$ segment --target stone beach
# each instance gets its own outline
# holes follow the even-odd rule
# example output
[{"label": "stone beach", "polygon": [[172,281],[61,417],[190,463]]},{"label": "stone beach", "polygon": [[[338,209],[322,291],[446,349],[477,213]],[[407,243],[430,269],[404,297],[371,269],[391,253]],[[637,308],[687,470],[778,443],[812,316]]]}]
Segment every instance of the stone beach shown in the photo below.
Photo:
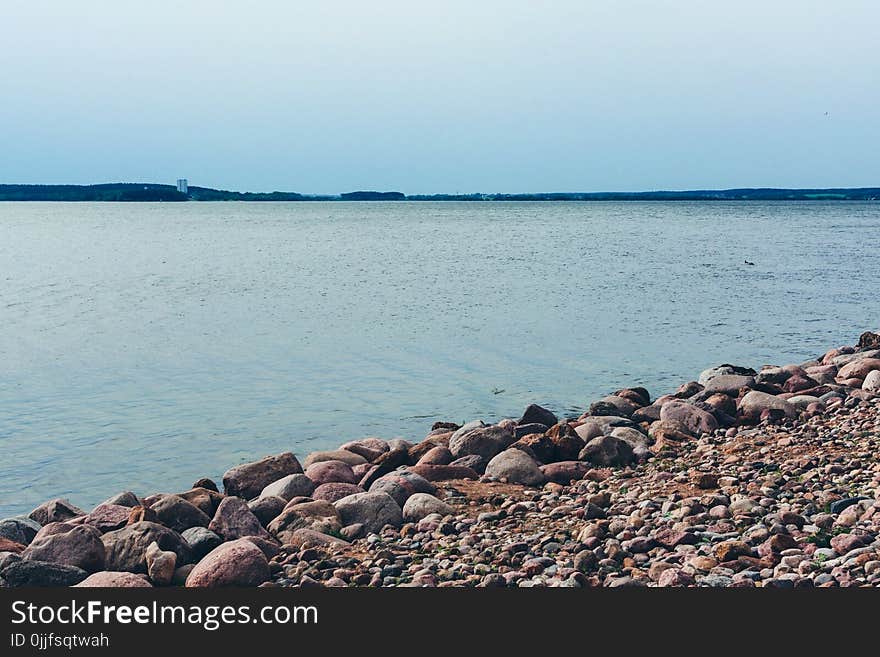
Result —
[{"label": "stone beach", "polygon": [[231,467],[219,483],[203,478],[179,493],[120,492],[89,511],[63,499],[48,500],[27,515],[0,520],[0,586],[153,586],[468,587],[764,587],[779,588],[880,586],[880,333],[865,332],[855,345],[835,348],[804,363],[760,366],[717,365],[659,398],[640,387],[621,389],[593,402],[582,416],[565,418],[535,404],[516,419],[437,422],[422,440],[363,438],[299,458],[289,451]]}]

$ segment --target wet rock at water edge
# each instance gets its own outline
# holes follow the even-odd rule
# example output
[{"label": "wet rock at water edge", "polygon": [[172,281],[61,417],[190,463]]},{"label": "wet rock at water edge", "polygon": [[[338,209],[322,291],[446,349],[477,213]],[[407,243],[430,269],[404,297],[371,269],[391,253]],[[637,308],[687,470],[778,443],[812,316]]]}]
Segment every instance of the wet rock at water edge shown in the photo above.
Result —
[{"label": "wet rock at water edge", "polygon": [[236,466],[227,471],[223,476],[224,489],[227,495],[251,499],[259,495],[266,486],[289,474],[303,473],[303,469],[296,457],[290,451],[279,455],[269,456],[257,461]]}]

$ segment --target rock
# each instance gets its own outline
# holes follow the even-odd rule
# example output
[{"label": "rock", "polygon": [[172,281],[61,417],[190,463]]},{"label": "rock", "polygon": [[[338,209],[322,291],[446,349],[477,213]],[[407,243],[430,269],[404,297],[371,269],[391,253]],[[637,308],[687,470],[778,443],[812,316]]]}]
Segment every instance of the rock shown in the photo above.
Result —
[{"label": "rock", "polygon": [[755,376],[756,372],[752,369],[728,364],[725,364],[702,371],[698,379],[698,383],[703,386],[707,386],[711,379],[723,375],[732,375]]},{"label": "rock", "polygon": [[213,490],[203,487],[195,487],[187,491],[177,494],[182,498],[199,509],[210,518],[214,515],[218,506],[225,496]]},{"label": "rock", "polygon": [[127,526],[121,529],[104,534],[101,539],[105,547],[106,557],[106,569],[113,571],[124,571],[138,573],[146,573],[146,551],[151,543],[156,542],[161,549],[175,552],[178,564],[191,563],[192,553],[189,545],[180,534],[162,525],[147,521],[142,521]]},{"label": "rock", "polygon": [[467,468],[472,470],[481,475],[485,470],[488,461],[485,457],[478,455],[469,455],[467,456],[461,457],[450,462],[449,465],[454,468]]},{"label": "rock", "polygon": [[865,535],[849,533],[850,534],[837,534],[830,539],[830,547],[839,555],[845,555],[855,549],[863,546],[869,543],[871,538]]},{"label": "rock", "polygon": [[848,508],[859,503],[860,501],[870,499],[864,496],[855,496],[841,499],[831,503],[829,510],[831,514],[837,515]]},{"label": "rock", "polygon": [[454,511],[452,507],[436,497],[430,494],[424,493],[415,493],[409,497],[403,507],[403,519],[407,522],[417,522],[434,512],[442,516],[452,515]]},{"label": "rock", "polygon": [[123,505],[105,504],[101,504],[85,516],[78,516],[68,521],[73,524],[87,524],[96,528],[100,533],[104,533],[122,528],[127,524],[131,508]]},{"label": "rock", "polygon": [[411,466],[409,470],[421,476],[428,481],[442,481],[456,479],[478,479],[479,475],[472,469],[467,467],[450,464],[451,465],[421,465]]},{"label": "rock", "polygon": [[849,379],[860,379],[864,380],[870,372],[880,370],[880,358],[862,358],[848,363],[839,369],[837,376],[837,381],[843,381]]},{"label": "rock", "polygon": [[409,470],[398,470],[382,477],[372,484],[368,491],[373,492],[384,492],[391,496],[401,508],[409,497],[413,494],[418,493],[434,494],[437,490],[428,480],[416,473]]},{"label": "rock", "polygon": [[540,469],[546,479],[563,485],[567,485],[574,481],[579,481],[592,469],[585,463],[581,461],[571,460],[566,461],[561,461],[541,466]]},{"label": "rock", "polygon": [[185,539],[191,548],[194,561],[198,561],[211,551],[223,543],[223,539],[215,533],[205,527],[193,527],[182,532],[182,538]]},{"label": "rock", "polygon": [[261,496],[248,503],[248,507],[257,518],[263,527],[267,527],[270,522],[282,512],[286,505],[288,500],[275,496]]},{"label": "rock", "polygon": [[410,451],[411,447],[400,445],[379,456],[375,461],[375,465],[383,466],[390,471],[401,466],[410,464]]},{"label": "rock", "polygon": [[301,528],[292,532],[285,544],[300,548],[313,547],[324,547],[345,546],[349,544],[346,540],[310,529],[305,528]]},{"label": "rock", "polygon": [[636,459],[632,448],[625,440],[612,436],[600,436],[589,441],[579,455],[579,460],[589,462],[597,466],[621,466],[633,463]]},{"label": "rock", "polygon": [[324,461],[342,461],[351,467],[368,462],[364,457],[349,451],[342,449],[337,450],[321,451],[310,453],[303,464],[307,468],[316,463]]},{"label": "rock", "polygon": [[867,331],[862,333],[859,339],[857,346],[860,350],[876,349],[880,349],[880,331],[876,332]]},{"label": "rock", "polygon": [[88,572],[75,566],[32,560],[21,560],[10,563],[0,571],[0,581],[4,587],[14,588],[25,587],[70,587],[88,578]]},{"label": "rock", "polygon": [[582,424],[574,428],[576,433],[581,439],[585,441],[585,444],[594,438],[604,435],[603,429],[601,425],[595,422],[587,421]]},{"label": "rock", "polygon": [[317,500],[310,502],[296,503],[292,500],[285,508],[269,525],[268,529],[271,535],[275,536],[282,544],[289,542],[291,536],[297,529],[305,528],[327,534],[339,533],[343,525],[339,514],[334,504],[323,500]]},{"label": "rock", "polygon": [[354,473],[349,465],[341,461],[332,460],[316,462],[306,468],[306,476],[314,482],[316,486],[326,483],[342,483],[357,484],[360,480]]},{"label": "rock", "polygon": [[19,554],[27,548],[24,544],[18,543],[2,537],[0,537],[0,553],[10,553]]},{"label": "rock", "polygon": [[510,448],[500,453],[491,459],[486,469],[486,476],[506,480],[507,482],[530,486],[542,485],[546,479],[537,462],[519,449]]},{"label": "rock", "polygon": [[349,495],[357,493],[366,492],[361,487],[353,484],[345,483],[326,483],[317,487],[311,496],[316,500],[323,500],[332,503]]},{"label": "rock", "polygon": [[45,525],[29,545],[22,553],[22,559],[27,560],[48,562],[77,567],[89,572],[95,572],[105,569],[105,550],[100,531],[89,525],[72,525],[61,522],[56,522]]},{"label": "rock", "polygon": [[232,468],[223,475],[223,481],[224,489],[227,495],[250,499],[259,495],[266,486],[289,474],[303,473],[301,465],[292,453],[287,452],[278,455],[268,456],[258,461],[239,465]]},{"label": "rock", "polygon": [[119,493],[101,503],[99,506],[110,505],[116,505],[130,508],[141,505],[137,495],[130,491],[125,491],[120,493]]},{"label": "rock", "polygon": [[148,507],[142,506],[138,506],[131,508],[127,524],[128,525],[134,524],[141,521],[158,522],[157,513]]},{"label": "rock", "polygon": [[119,588],[152,588],[151,584],[144,576],[126,572],[100,571],[90,575],[73,587]]},{"label": "rock", "polygon": [[258,519],[250,509],[245,501],[238,497],[226,497],[219,506],[213,518],[207,527],[226,541],[230,541],[247,536],[258,536],[267,537],[268,535]]},{"label": "rock", "polygon": [[402,510],[392,497],[383,492],[368,492],[355,494],[342,499],[334,504],[344,525],[359,523],[363,524],[366,532],[371,533],[377,533],[387,524],[398,528],[402,523]]},{"label": "rock", "polygon": [[613,415],[625,417],[629,418],[640,406],[629,399],[615,395],[610,395],[601,399],[598,403],[605,404],[609,404],[616,410],[611,413],[597,413],[597,415],[602,415],[606,416]]},{"label": "rock", "polygon": [[713,376],[705,386],[704,392],[717,393],[722,393],[734,397],[738,396],[739,392],[742,388],[751,388],[755,383],[755,377],[746,375],[729,374]]},{"label": "rock", "polygon": [[678,568],[672,568],[663,571],[660,575],[657,583],[659,587],[689,587],[695,585],[695,580],[692,575]]},{"label": "rock", "polygon": [[306,474],[298,473],[294,473],[281,478],[264,487],[260,494],[260,497],[268,497],[272,496],[279,497],[287,501],[295,497],[304,496],[311,496],[316,488],[315,482]]},{"label": "rock", "polygon": [[4,519],[0,522],[0,538],[4,538],[17,543],[25,545],[29,544],[40,528],[40,524],[31,518],[22,516],[17,516]]},{"label": "rock", "polygon": [[242,538],[257,546],[263,553],[267,560],[271,560],[279,554],[281,549],[280,544],[277,540],[270,538],[266,538],[255,536],[247,536]]},{"label": "rock", "polygon": [[84,511],[73,505],[65,499],[57,498],[44,503],[32,511],[28,516],[41,525],[45,525],[54,522],[62,522],[78,516],[86,515]]},{"label": "rock", "polygon": [[871,370],[866,376],[862,384],[862,390],[864,390],[876,394],[880,394],[880,370]]},{"label": "rock", "polygon": [[521,418],[517,421],[517,425],[523,425],[533,423],[542,424],[549,427],[555,425],[558,421],[557,417],[549,410],[535,404],[530,404],[525,410]]},{"label": "rock", "polygon": [[752,552],[751,548],[746,542],[735,540],[728,540],[717,544],[714,548],[714,553],[719,562],[726,562],[733,561],[742,556],[751,556]]},{"label": "rock", "polygon": [[147,574],[152,583],[156,586],[170,585],[174,575],[176,562],[176,554],[171,551],[164,551],[160,549],[157,543],[153,542],[148,547],[145,554],[147,569]]},{"label": "rock", "polygon": [[662,407],[655,404],[637,409],[630,418],[635,422],[642,423],[644,422],[651,423],[659,420]]},{"label": "rock", "polygon": [[514,436],[517,440],[525,436],[532,434],[543,434],[547,432],[552,425],[546,425],[538,423],[528,423],[515,426],[514,429]]},{"label": "rock", "polygon": [[203,558],[192,570],[186,580],[186,587],[191,588],[257,586],[270,579],[270,571],[268,562],[263,552],[251,542],[245,539],[238,539],[219,546]]},{"label": "rock", "polygon": [[691,404],[676,400],[663,405],[660,416],[661,420],[677,428],[681,431],[696,436],[714,432],[718,427],[718,423],[713,415]]},{"label": "rock", "polygon": [[210,517],[197,507],[178,495],[163,495],[156,501],[150,504],[150,508],[155,512],[159,522],[179,533],[192,527],[207,527],[211,521]]},{"label": "rock", "polygon": [[744,417],[754,420],[758,419],[763,411],[768,410],[774,410],[781,411],[785,417],[792,418],[796,418],[798,413],[796,408],[785,400],[773,395],[759,391],[753,390],[746,394],[739,402],[739,413]]},{"label": "rock", "polygon": [[578,436],[574,429],[569,425],[565,423],[560,423],[549,429],[547,435],[553,445],[553,450],[550,462],[569,461],[577,459],[578,455],[585,445],[585,441]]},{"label": "rock", "polygon": [[341,449],[355,454],[361,456],[369,462],[373,461],[384,453],[389,451],[389,446],[387,441],[373,437],[369,437],[362,439],[348,442],[339,447]]},{"label": "rock", "polygon": [[523,437],[511,444],[510,449],[519,449],[540,463],[551,463],[554,459],[555,447],[551,439],[543,434],[531,434]]},{"label": "rock", "polygon": [[453,434],[449,443],[449,450],[456,459],[467,455],[478,455],[488,460],[492,458],[514,442],[514,436],[512,432],[496,425],[466,429],[470,425],[466,425]]},{"label": "rock", "polygon": [[417,464],[447,465],[453,460],[453,456],[447,447],[443,446],[435,446],[426,452],[418,459]]}]

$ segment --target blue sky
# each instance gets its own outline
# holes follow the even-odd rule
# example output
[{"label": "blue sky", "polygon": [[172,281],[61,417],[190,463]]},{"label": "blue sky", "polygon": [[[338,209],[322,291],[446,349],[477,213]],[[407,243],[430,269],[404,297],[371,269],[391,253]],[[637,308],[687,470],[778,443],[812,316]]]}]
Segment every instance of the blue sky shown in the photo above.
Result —
[{"label": "blue sky", "polygon": [[0,32],[0,181],[13,183],[170,182],[185,176],[194,184],[235,189],[331,193],[356,189],[396,189],[409,193],[442,192],[584,191],[774,186],[880,186],[880,5],[874,2],[717,2],[573,1],[316,2],[252,0],[246,3],[28,0],[4,3]]}]

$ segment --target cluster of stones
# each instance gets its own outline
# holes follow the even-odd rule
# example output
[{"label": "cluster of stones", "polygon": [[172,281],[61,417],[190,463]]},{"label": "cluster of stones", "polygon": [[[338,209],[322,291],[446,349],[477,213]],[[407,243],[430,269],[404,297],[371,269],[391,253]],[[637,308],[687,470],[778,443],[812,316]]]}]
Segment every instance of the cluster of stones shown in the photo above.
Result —
[{"label": "cluster of stones", "polygon": [[671,394],[652,400],[644,388],[627,388],[597,401],[581,417],[560,419],[539,405],[529,406],[518,420],[436,424],[422,442],[365,438],[309,455],[302,463],[290,452],[233,467],[223,475],[223,493],[211,479],[201,479],[185,492],[141,497],[127,491],[86,512],[59,498],[45,503],[28,515],[0,521],[0,583],[4,586],[613,586],[755,586],[778,587],[880,585],[880,352],[880,334],[865,333],[857,346],[834,349],[812,362],[756,370],[730,365],[715,366]]}]

